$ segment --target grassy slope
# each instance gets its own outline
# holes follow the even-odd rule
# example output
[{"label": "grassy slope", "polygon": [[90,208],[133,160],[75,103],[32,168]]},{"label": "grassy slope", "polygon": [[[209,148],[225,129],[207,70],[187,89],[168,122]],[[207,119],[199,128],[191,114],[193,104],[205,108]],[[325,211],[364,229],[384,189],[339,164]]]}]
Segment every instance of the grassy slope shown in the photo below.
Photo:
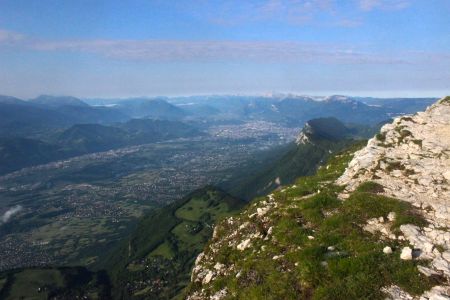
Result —
[{"label": "grassy slope", "polygon": [[300,176],[311,175],[317,170],[317,166],[328,158],[331,153],[335,153],[349,146],[354,141],[350,140],[333,141],[323,140],[319,140],[311,144],[298,145],[294,143],[288,146],[284,155],[280,158],[276,160],[265,169],[257,171],[256,175],[245,178],[233,187],[230,188],[231,193],[236,194],[245,199],[251,199],[256,196],[265,195],[279,186],[275,181],[276,177],[280,179],[281,184],[285,185],[292,183]]},{"label": "grassy slope", "polygon": [[[176,203],[155,211],[142,219],[134,233],[105,261],[104,266],[108,270],[114,285],[113,294],[118,298],[159,298],[164,299],[176,296],[189,282],[191,268],[195,258],[210,238],[212,234],[213,224],[217,221],[242,207],[243,202],[214,187],[206,187],[192,193]],[[132,282],[131,288],[126,286],[126,282]],[[137,282],[147,282],[141,285]]]},{"label": "grassy slope", "polygon": [[318,166],[328,159],[329,156],[348,147],[357,140],[373,136],[379,130],[379,126],[347,125],[335,118],[330,117],[328,118],[320,118],[309,120],[302,132],[312,141],[302,144],[291,143],[281,151],[277,151],[283,155],[275,156],[273,162],[269,162],[265,168],[257,170],[255,174],[232,182],[231,184],[225,186],[226,190],[242,198],[250,200],[257,196],[265,195],[280,186],[276,181],[277,177],[283,186],[293,183],[295,179],[301,176],[312,175],[317,171]]},{"label": "grassy slope", "polygon": [[[380,287],[396,284],[407,291],[416,295],[431,287],[439,278],[429,279],[418,273],[416,261],[403,261],[399,259],[399,253],[405,242],[395,241],[382,241],[378,237],[364,231],[361,226],[370,218],[383,216],[385,219],[390,211],[397,212],[397,221],[391,226],[393,230],[406,223],[421,224],[425,222],[408,203],[378,195],[379,187],[372,183],[365,183],[344,202],[337,199],[337,195],[343,188],[331,184],[345,169],[356,147],[329,160],[327,167],[320,168],[316,175],[299,178],[295,185],[273,194],[279,206],[269,214],[270,224],[264,224],[262,218],[249,218],[264,198],[256,199],[239,217],[232,225],[222,221],[217,228],[219,238],[211,242],[220,244],[219,252],[211,255],[209,246],[205,248],[205,253],[214,257],[213,261],[204,264],[211,270],[216,261],[229,266],[234,265],[235,272],[218,278],[208,285],[192,284],[188,289],[190,293],[204,289],[211,295],[225,287],[228,289],[228,299],[384,299]],[[234,231],[244,222],[251,222],[253,230],[259,230],[273,225],[273,238],[269,242],[262,239],[252,242],[252,246],[242,252],[219,242],[221,238]],[[381,249],[388,245],[394,249],[394,255],[385,255]],[[327,251],[328,246],[334,246],[336,251]],[[236,238],[247,233],[241,230]],[[275,261],[272,257],[282,255]],[[235,276],[239,270],[241,276]]]}]

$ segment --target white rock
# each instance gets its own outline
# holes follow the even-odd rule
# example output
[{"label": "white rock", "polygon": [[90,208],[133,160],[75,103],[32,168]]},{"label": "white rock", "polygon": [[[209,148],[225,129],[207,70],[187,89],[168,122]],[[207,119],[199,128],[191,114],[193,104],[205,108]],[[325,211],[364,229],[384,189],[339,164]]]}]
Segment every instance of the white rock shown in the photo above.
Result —
[{"label": "white rock", "polygon": [[266,207],[262,208],[257,208],[257,215],[261,217],[262,216],[263,216],[269,211],[270,207]]},{"label": "white rock", "polygon": [[249,239],[247,239],[241,242],[241,243],[237,245],[237,249],[241,251],[242,251],[250,247],[251,243],[251,240]]},{"label": "white rock", "polygon": [[388,254],[392,254],[393,252],[391,247],[387,246],[383,248],[383,253]]},{"label": "white rock", "polygon": [[435,275],[439,275],[439,273],[434,270],[424,266],[418,265],[420,266],[417,266],[418,269],[420,273],[421,273],[428,277]]},{"label": "white rock", "polygon": [[225,288],[221,290],[220,290],[210,297],[210,300],[220,300],[226,297],[228,292],[226,288]]},{"label": "white rock", "polygon": [[447,171],[442,174],[444,178],[448,181],[450,181],[450,170],[448,171]]},{"label": "white rock", "polygon": [[[450,200],[450,156],[445,153],[450,153],[450,105],[443,102],[439,102],[427,108],[425,112],[408,117],[412,119],[399,118],[391,124],[384,125],[381,131],[386,137],[385,142],[378,142],[376,138],[370,139],[366,147],[356,153],[342,176],[335,182],[339,185],[344,185],[347,194],[355,190],[361,183],[371,180],[375,181],[383,186],[385,195],[409,202],[415,206],[423,204],[422,208],[427,208],[425,214],[430,222],[441,227],[450,227],[450,212],[448,208]],[[410,136],[404,137],[401,144],[399,130],[408,131]],[[416,145],[413,141],[420,141],[421,146]],[[391,172],[385,171],[392,168]],[[374,174],[378,179],[373,179]]]},{"label": "white rock", "polygon": [[331,246],[327,247],[327,250],[330,251],[335,251],[335,246]]},{"label": "white rock", "polygon": [[390,212],[387,217],[387,219],[391,222],[395,221],[396,217],[396,213],[394,212]]},{"label": "white rock", "polygon": [[449,262],[448,262],[444,259],[443,258],[438,256],[431,262],[431,265],[436,269],[442,271],[448,276],[450,276],[450,267]]},{"label": "white rock", "polygon": [[410,295],[404,291],[399,287],[395,285],[394,285],[387,287],[383,287],[381,290],[389,296],[385,299],[388,300],[413,300],[414,298]]},{"label": "white rock", "polygon": [[250,223],[249,222],[245,222],[239,226],[239,229],[242,230],[246,228]]},{"label": "white rock", "polygon": [[442,257],[446,260],[450,262],[450,252],[448,251],[446,251],[442,253]]},{"label": "white rock", "polygon": [[202,260],[205,256],[205,255],[202,251],[197,257],[195,261],[195,265],[198,265]]},{"label": "white rock", "polygon": [[423,246],[422,250],[426,253],[432,253],[433,251],[434,245],[432,243],[426,242],[423,245]]},{"label": "white rock", "polygon": [[219,271],[225,267],[225,265],[218,262],[217,262],[214,267],[215,270]]},{"label": "white rock", "polygon": [[413,258],[412,255],[412,249],[409,247],[404,247],[402,250],[400,257],[403,260],[411,260]]},{"label": "white rock", "polygon": [[314,240],[315,239],[314,236],[310,236],[310,235],[306,237],[310,240]]},{"label": "white rock", "polygon": [[208,284],[212,279],[214,275],[215,274],[211,271],[209,271],[204,278],[202,282],[204,284]]},{"label": "white rock", "polygon": [[449,294],[448,287],[444,286],[436,286],[431,289],[431,290],[424,293],[420,298],[420,300],[446,300],[450,299]]}]

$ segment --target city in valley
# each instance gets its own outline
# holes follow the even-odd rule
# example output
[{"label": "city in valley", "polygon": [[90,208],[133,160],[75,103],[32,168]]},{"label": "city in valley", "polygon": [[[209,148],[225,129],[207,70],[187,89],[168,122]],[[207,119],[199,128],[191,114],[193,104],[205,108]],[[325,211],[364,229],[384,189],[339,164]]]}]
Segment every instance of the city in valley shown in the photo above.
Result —
[{"label": "city in valley", "polygon": [[10,206],[20,204],[22,208],[15,216],[17,221],[9,223],[2,230],[0,245],[0,253],[3,258],[0,266],[1,270],[14,268],[66,263],[75,264],[91,264],[95,262],[97,254],[90,249],[108,249],[124,236],[133,226],[138,218],[149,210],[175,201],[193,190],[208,184],[223,185],[242,175],[248,167],[262,165],[263,161],[254,158],[254,153],[261,153],[263,157],[269,155],[264,152],[273,147],[282,145],[295,138],[299,128],[288,128],[267,122],[253,122],[240,125],[223,125],[212,127],[207,137],[188,138],[145,145],[135,146],[85,155],[64,160],[22,169],[0,177],[0,195]]}]

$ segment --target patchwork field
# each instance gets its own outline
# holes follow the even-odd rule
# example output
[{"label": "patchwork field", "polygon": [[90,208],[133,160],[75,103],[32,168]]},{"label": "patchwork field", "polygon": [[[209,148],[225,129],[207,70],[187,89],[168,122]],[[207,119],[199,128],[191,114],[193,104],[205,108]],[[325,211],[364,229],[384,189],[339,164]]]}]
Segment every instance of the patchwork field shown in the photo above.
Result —
[{"label": "patchwork field", "polygon": [[[212,235],[213,225],[219,220],[234,213],[245,203],[214,187],[207,187],[196,191],[174,204],[156,211],[143,218],[129,240],[125,241],[120,249],[105,264],[111,273],[114,286],[114,293],[126,295],[136,298],[170,298],[180,293],[188,283],[190,270],[194,260]],[[130,282],[127,289],[123,289],[124,282]],[[161,223],[165,226],[157,226]]]}]

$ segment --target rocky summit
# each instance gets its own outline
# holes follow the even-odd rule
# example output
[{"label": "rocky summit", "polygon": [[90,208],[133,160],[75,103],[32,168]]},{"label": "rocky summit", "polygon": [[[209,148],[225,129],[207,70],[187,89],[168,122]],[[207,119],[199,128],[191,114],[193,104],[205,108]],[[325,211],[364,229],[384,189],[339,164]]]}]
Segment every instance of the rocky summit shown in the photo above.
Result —
[{"label": "rocky summit", "polygon": [[450,128],[450,97],[445,97],[424,111],[411,116],[403,116],[382,127],[381,131],[364,146],[357,145],[332,157],[312,176],[298,178],[295,184],[281,188],[265,197],[255,199],[239,215],[227,218],[216,226],[212,240],[197,258],[188,289],[187,300],[210,299],[414,299],[427,300],[450,299]]},{"label": "rocky summit", "polygon": [[[337,184],[345,185],[345,191],[340,195],[344,199],[362,183],[370,180],[381,185],[384,195],[407,201],[416,207],[428,222],[428,226],[420,227],[408,224],[400,226],[401,232],[414,249],[404,247],[403,258],[408,260],[413,258],[431,260],[431,268],[422,267],[418,270],[428,276],[435,274],[443,274],[450,277],[450,212],[450,97],[446,97],[430,107],[424,112],[420,112],[413,116],[406,116],[395,119],[393,123],[385,125],[377,136],[369,141],[365,148],[357,152],[343,175],[337,180]],[[428,293],[424,294],[423,299],[450,299],[448,286],[435,288],[439,296]],[[395,235],[389,234],[382,224],[372,220],[368,230],[380,230],[386,237],[396,239]],[[414,299],[409,295],[399,292],[399,288],[395,287],[388,290],[395,299]]]},{"label": "rocky summit", "polygon": [[445,227],[450,225],[450,96],[429,107],[425,112],[420,112],[413,116],[406,116],[395,119],[393,123],[385,125],[377,136],[369,141],[367,146],[355,154],[355,158],[351,161],[345,173],[338,179],[337,183],[346,186],[345,192],[353,191],[363,182],[371,180],[382,185],[384,189],[384,194],[410,202],[415,206],[420,208],[429,221],[437,227]]}]

